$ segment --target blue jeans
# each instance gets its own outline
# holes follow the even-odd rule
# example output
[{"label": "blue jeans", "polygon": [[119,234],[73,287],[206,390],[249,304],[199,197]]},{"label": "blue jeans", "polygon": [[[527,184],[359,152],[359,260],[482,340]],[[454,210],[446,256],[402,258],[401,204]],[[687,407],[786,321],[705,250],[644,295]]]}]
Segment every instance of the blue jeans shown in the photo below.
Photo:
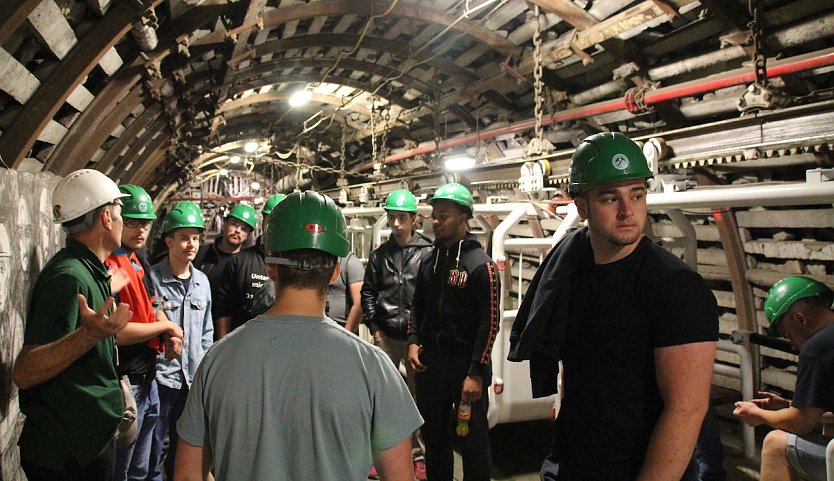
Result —
[{"label": "blue jeans", "polygon": [[[185,385],[180,389],[173,389],[160,384],[158,388],[159,398],[159,418],[154,430],[153,441],[150,455],[151,463],[151,468],[148,474],[148,480],[155,481],[172,480],[178,437],[176,429],[177,421],[183,412],[189,389]],[[163,448],[168,438],[168,446],[167,453],[163,453]],[[163,479],[163,469],[166,473]]]},{"label": "blue jeans", "polygon": [[816,433],[811,433],[804,436],[798,436],[789,432],[787,435],[787,454],[789,465],[801,475],[807,478],[821,481],[826,479],[826,461],[825,454],[827,446],[831,439]]},{"label": "blue jeans", "polygon": [[141,385],[131,385],[137,405],[137,423],[138,435],[134,443],[124,448],[117,449],[116,456],[116,462],[115,481],[145,481],[148,475],[153,434],[159,415],[159,399],[156,380],[152,378],[150,382],[146,382]]}]

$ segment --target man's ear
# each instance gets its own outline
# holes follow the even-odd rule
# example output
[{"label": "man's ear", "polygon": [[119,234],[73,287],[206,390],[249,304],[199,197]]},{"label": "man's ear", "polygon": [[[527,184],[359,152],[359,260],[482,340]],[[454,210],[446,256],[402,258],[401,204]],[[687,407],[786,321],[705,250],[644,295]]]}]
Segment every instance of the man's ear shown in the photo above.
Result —
[{"label": "man's ear", "polygon": [[588,206],[587,201],[583,196],[578,196],[573,199],[578,213],[582,220],[587,220]]},{"label": "man's ear", "polygon": [[266,264],[267,274],[268,276],[273,282],[277,282],[277,266],[274,264]]},{"label": "man's ear", "polygon": [[341,267],[339,262],[337,262],[330,280],[329,283],[331,285],[337,280],[339,276],[341,271]]},{"label": "man's ear", "polygon": [[109,231],[113,229],[113,214],[109,207],[104,207],[106,208],[101,209],[100,216],[99,220],[104,228]]},{"label": "man's ear", "polygon": [[169,252],[172,248],[174,244],[174,239],[172,236],[166,235],[165,235],[164,239],[165,243],[169,250]]},{"label": "man's ear", "polygon": [[795,318],[800,324],[801,326],[806,327],[808,326],[809,319],[808,318],[805,314],[805,313],[800,310],[798,310],[792,313],[791,312],[791,316]]}]

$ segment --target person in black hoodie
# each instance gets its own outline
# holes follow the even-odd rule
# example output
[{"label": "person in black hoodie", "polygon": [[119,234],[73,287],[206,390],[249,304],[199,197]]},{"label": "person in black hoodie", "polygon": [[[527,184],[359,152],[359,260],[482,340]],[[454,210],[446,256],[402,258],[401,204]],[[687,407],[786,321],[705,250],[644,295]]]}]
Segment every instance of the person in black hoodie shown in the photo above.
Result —
[{"label": "person in black hoodie", "polygon": [[[415,394],[414,371],[408,361],[407,322],[411,315],[411,304],[421,260],[429,256],[432,245],[431,239],[414,230],[418,210],[416,198],[409,190],[399,189],[390,193],[386,201],[385,208],[391,235],[387,241],[370,253],[361,290],[362,309],[365,323],[374,337],[375,344],[383,350],[397,367],[403,362],[406,368],[406,381],[413,398]],[[412,452],[417,480],[425,479],[425,464],[423,449],[416,431],[412,437]]]},{"label": "person in black hoodie", "polygon": [[462,436],[463,475],[467,481],[489,481],[491,460],[487,418],[488,398],[486,390],[491,384],[491,350],[499,328],[500,304],[500,284],[496,266],[483,250],[480,244],[468,230],[468,221],[473,215],[472,195],[463,185],[451,183],[440,187],[431,199],[435,249],[420,267],[408,328],[409,360],[416,373],[417,406],[425,421],[421,429],[426,445],[427,476],[430,481],[451,481],[453,474],[453,457],[449,410],[468,402],[472,408],[468,435]]}]

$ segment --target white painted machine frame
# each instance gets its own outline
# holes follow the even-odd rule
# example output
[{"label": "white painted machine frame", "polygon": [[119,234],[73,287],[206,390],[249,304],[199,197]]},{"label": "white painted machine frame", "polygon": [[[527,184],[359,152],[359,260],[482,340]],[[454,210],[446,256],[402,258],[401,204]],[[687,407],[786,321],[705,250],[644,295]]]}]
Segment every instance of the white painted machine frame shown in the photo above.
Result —
[{"label": "white painted machine frame", "polygon": [[[680,209],[803,205],[834,204],[834,182],[825,181],[829,176],[809,176],[807,182],[707,188],[676,192],[648,193],[647,204],[651,212],[664,211],[686,237],[666,240],[665,246],[681,242],[686,254],[685,258],[692,266],[697,265],[695,230],[682,213]],[[502,283],[501,302],[502,324],[492,352],[494,388],[489,390],[490,400],[489,415],[490,427],[502,423],[551,418],[558,412],[559,403],[556,396],[532,400],[528,363],[512,363],[506,360],[510,330],[517,311],[505,309],[504,303],[506,286]],[[581,221],[573,204],[561,205],[556,212],[563,218],[553,235],[545,238],[508,238],[508,233],[513,226],[529,215],[540,216],[540,209],[532,203],[504,203],[500,204],[476,204],[474,222],[480,228],[472,231],[481,238],[492,236],[492,257],[499,266],[506,265],[506,248],[516,251],[533,250],[550,249]],[[376,248],[389,233],[383,208],[374,208],[347,208],[342,211],[349,219],[367,217],[375,219],[371,225],[360,222],[349,222],[349,233],[366,235],[371,228],[371,248]],[[717,346],[720,350],[737,353],[740,358],[740,367],[736,368],[716,363],[715,373],[741,379],[743,398],[751,399],[754,393],[751,355],[746,347],[723,341]],[[743,438],[746,456],[755,458],[755,442],[752,429],[744,425]],[[494,231],[483,216],[496,215],[503,218]],[[427,216],[431,210],[429,206],[420,206],[420,213]]]}]

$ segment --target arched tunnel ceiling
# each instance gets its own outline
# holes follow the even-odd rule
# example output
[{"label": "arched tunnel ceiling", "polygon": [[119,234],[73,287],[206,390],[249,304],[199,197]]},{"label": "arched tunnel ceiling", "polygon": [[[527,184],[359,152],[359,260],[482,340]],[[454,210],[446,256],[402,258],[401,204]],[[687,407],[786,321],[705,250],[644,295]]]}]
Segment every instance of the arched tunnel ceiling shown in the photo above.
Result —
[{"label": "arched tunnel ceiling", "polygon": [[[94,167],[123,182],[141,183],[159,192],[163,186],[207,175],[222,159],[236,153],[250,157],[249,168],[261,177],[288,175],[297,164],[318,164],[332,170],[321,174],[322,182],[332,184],[336,168],[364,175],[373,161],[395,163],[411,157],[410,171],[430,172],[435,145],[478,145],[478,151],[495,159],[509,159],[535,135],[534,33],[541,30],[542,103],[546,138],[558,149],[569,149],[585,134],[602,129],[641,135],[739,117],[736,102],[750,80],[723,83],[723,71],[753,71],[750,60],[757,37],[771,65],[781,62],[792,67],[770,79],[791,105],[823,101],[831,95],[834,36],[834,3],[815,0],[756,0],[761,36],[750,35],[748,0],[243,0],[235,2],[186,0],[1,0],[0,43],[0,154],[7,167],[67,173],[81,167]],[[314,92],[309,104],[294,109],[287,102],[295,91],[306,87]],[[256,157],[245,153],[241,146],[251,139],[262,143]],[[796,67],[807,57],[817,62]]]}]

